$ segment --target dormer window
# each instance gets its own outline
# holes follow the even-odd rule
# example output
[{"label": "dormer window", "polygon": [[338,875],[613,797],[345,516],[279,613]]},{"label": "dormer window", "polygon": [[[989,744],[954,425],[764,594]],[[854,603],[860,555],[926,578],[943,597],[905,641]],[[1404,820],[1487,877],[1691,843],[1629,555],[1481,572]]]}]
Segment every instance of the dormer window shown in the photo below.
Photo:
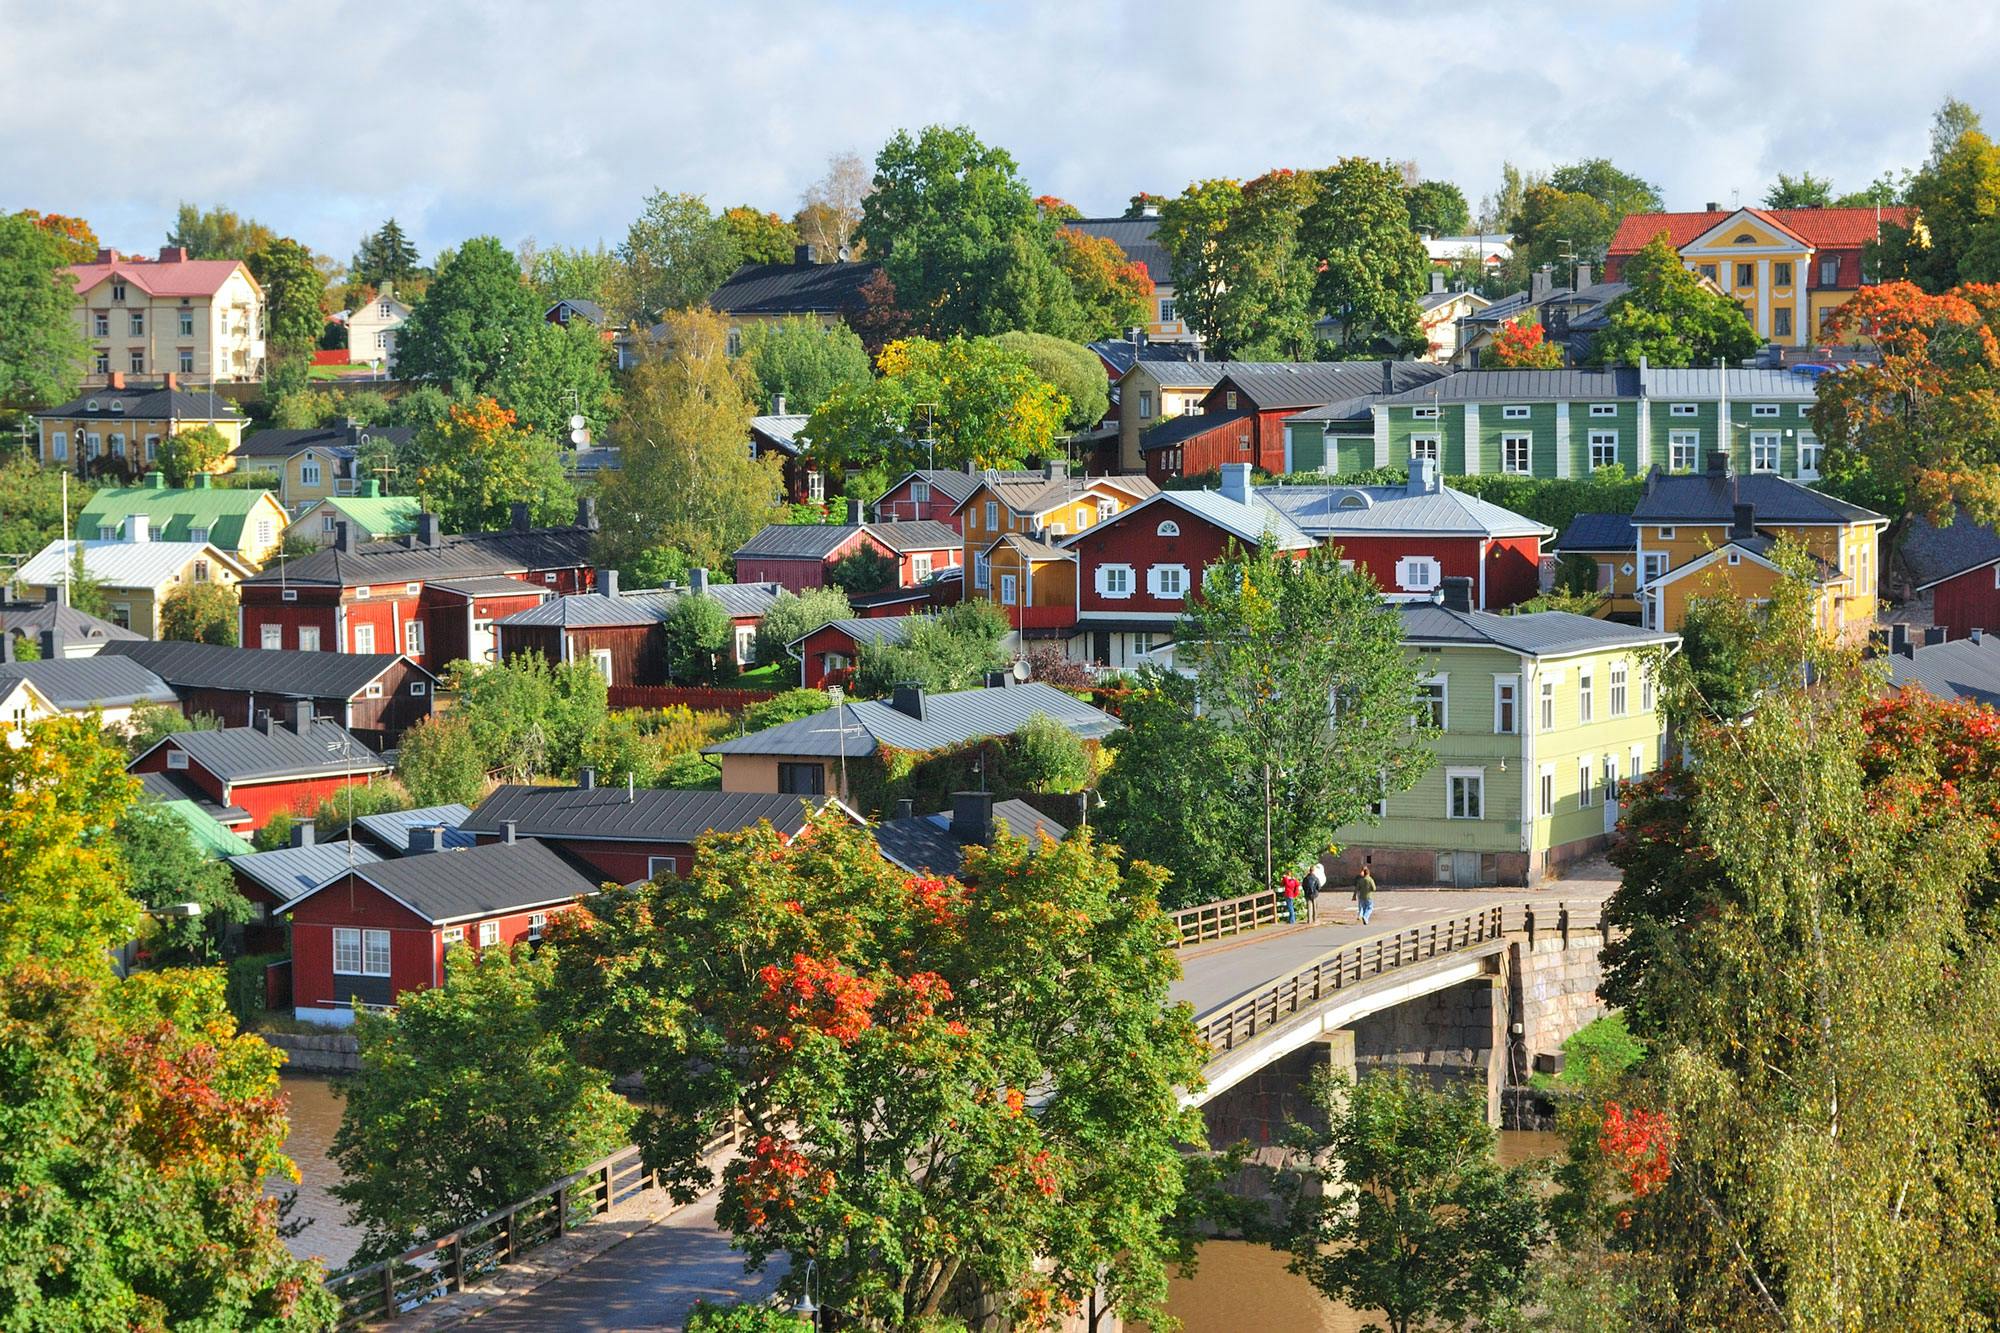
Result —
[{"label": "dormer window", "polygon": [[1164,538],[1173,538],[1180,536],[1180,530],[1177,523],[1172,520],[1165,520],[1159,524],[1156,531],[1158,536]]},{"label": "dormer window", "polygon": [[124,410],[124,406],[121,400],[110,400],[109,409],[113,414],[122,414]]},{"label": "dormer window", "polygon": [[123,303],[126,299],[126,286],[122,282],[113,284],[111,291],[111,299],[117,303]]}]

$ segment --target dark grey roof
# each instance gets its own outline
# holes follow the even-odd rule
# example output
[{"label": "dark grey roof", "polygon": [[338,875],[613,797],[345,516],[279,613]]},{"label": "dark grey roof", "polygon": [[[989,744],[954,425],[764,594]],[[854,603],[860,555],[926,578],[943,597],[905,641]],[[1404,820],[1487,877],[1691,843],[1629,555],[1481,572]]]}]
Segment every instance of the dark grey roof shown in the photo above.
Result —
[{"label": "dark grey roof", "polygon": [[[431,855],[379,861],[356,868],[356,877],[391,896],[434,925],[445,924],[562,903],[596,893],[599,885],[551,848],[530,838],[510,844],[500,843]],[[290,911],[317,888],[279,910]]]},{"label": "dark grey roof", "polygon": [[1463,370],[1415,389],[1380,400],[1386,407],[1429,406],[1432,402],[1469,403],[1521,403],[1538,401],[1607,400],[1639,397],[1641,390],[1640,372],[1635,368],[1534,370]]},{"label": "dark grey roof", "polygon": [[0,664],[0,694],[10,689],[14,680],[25,679],[52,704],[64,711],[84,711],[94,707],[128,707],[139,702],[176,703],[179,699],[165,681],[141,664],[125,657],[102,653],[95,656]]},{"label": "dark grey roof", "polygon": [[142,641],[108,643],[100,656],[115,654],[130,658],[176,688],[245,691],[292,698],[352,699],[402,658],[397,654],[358,654],[256,649],[182,642]]},{"label": "dark grey roof", "polygon": [[1083,739],[1101,739],[1120,727],[1115,718],[1043,682],[1030,683],[923,696],[923,719],[913,717],[883,700],[864,701],[706,747],[704,753],[836,756],[844,751],[853,758],[871,754],[880,743],[902,750],[931,751],[982,737],[1011,735],[1038,712],[1064,724]]},{"label": "dark grey roof", "polygon": [[879,504],[889,493],[913,478],[927,482],[936,491],[955,503],[961,502],[977,489],[981,481],[981,475],[962,470],[940,469],[917,469],[899,478],[873,500]]},{"label": "dark grey roof", "polygon": [[408,855],[409,835],[412,830],[442,825],[445,829],[445,845],[448,850],[476,845],[473,835],[460,829],[459,825],[470,815],[470,808],[461,803],[449,804],[361,816],[355,819],[356,827],[390,856]]},{"label": "dark grey roof", "polygon": [[843,313],[860,309],[862,302],[860,290],[880,268],[874,263],[836,262],[813,264],[778,263],[745,265],[736,271],[709,297],[709,306],[721,312],[767,314],[810,313]]},{"label": "dark grey roof", "polygon": [[1615,300],[1631,289],[1623,282],[1596,282],[1580,289],[1555,288],[1538,302],[1526,290],[1496,299],[1491,305],[1463,317],[1470,323],[1494,324],[1517,317],[1532,308],[1558,306],[1570,309],[1572,325],[1580,318],[1595,319]]},{"label": "dark grey roof", "polygon": [[370,865],[382,859],[372,847],[362,843],[351,844],[344,840],[237,855],[227,858],[231,867],[274,894],[281,903],[287,903],[345,873],[351,861],[357,866]]},{"label": "dark grey roof", "polygon": [[1723,474],[1705,472],[1693,474],[1654,474],[1648,478],[1646,491],[1635,508],[1633,520],[1647,522],[1730,524],[1737,504],[1753,505],[1756,524],[1838,524],[1887,521],[1879,514],[1771,473]]},{"label": "dark grey roof", "polygon": [[217,802],[182,773],[167,771],[139,775],[143,794],[163,802],[187,801],[211,818],[224,824],[246,823],[251,817],[248,811],[238,806],[225,806]]},{"label": "dark grey roof", "polygon": [[1355,361],[1347,362],[1293,362],[1241,363],[1224,366],[1227,381],[1258,410],[1315,407],[1363,395],[1401,393],[1452,375],[1449,366],[1423,361]]},{"label": "dark grey roof", "polygon": [[1122,250],[1128,259],[1144,265],[1151,281],[1157,285],[1172,285],[1170,254],[1155,238],[1159,217],[1151,216],[1135,218],[1097,218],[1072,220],[1063,224],[1063,229],[1114,242]]},{"label": "dark grey roof", "polygon": [[963,536],[958,530],[936,520],[917,520],[891,523],[872,523],[865,525],[872,534],[892,550],[900,553],[951,548],[963,545]]},{"label": "dark grey roof", "polygon": [[433,580],[429,585],[470,598],[535,594],[546,597],[549,592],[547,586],[531,583],[509,575],[481,575],[469,577]]},{"label": "dark grey roof", "polygon": [[545,318],[561,306],[567,306],[576,314],[581,316],[591,323],[602,326],[605,322],[604,311],[598,303],[584,298],[563,298],[552,305],[545,314]]},{"label": "dark grey roof", "polygon": [[1291,522],[1313,538],[1338,541],[1344,535],[1407,534],[1474,535],[1489,537],[1551,536],[1550,528],[1481,498],[1440,484],[1436,490],[1411,492],[1408,485],[1356,487],[1268,485],[1255,488],[1256,497],[1284,513]]},{"label": "dark grey roof", "polygon": [[1993,528],[1977,523],[1962,507],[1956,509],[1953,521],[1944,527],[1938,527],[1921,518],[1912,521],[1903,539],[1902,557],[1919,591],[1968,571],[2000,562],[2000,536]]},{"label": "dark grey roof", "polygon": [[1248,409],[1207,413],[1190,413],[1167,419],[1145,431],[1141,438],[1141,451],[1152,451],[1171,446],[1224,427],[1250,420],[1253,415]]},{"label": "dark grey roof", "polygon": [[809,442],[800,434],[810,417],[804,414],[753,415],[748,426],[752,436],[787,455],[797,456]]},{"label": "dark grey roof", "polygon": [[[663,622],[687,589],[681,588],[669,590],[646,590],[607,596],[599,592],[554,597],[535,607],[505,617],[496,623],[508,626],[607,627],[648,625]],[[780,584],[769,582],[707,584],[707,595],[717,601],[731,618],[761,618],[784,589]]]},{"label": "dark grey roof", "polygon": [[239,456],[262,457],[289,457],[308,449],[351,450],[372,440],[379,440],[399,448],[407,446],[415,436],[414,428],[389,426],[358,426],[351,430],[344,426],[324,426],[304,429],[266,429],[247,434],[233,452]]},{"label": "dark grey roof", "polygon": [[387,772],[389,767],[359,739],[331,719],[315,719],[309,734],[303,735],[284,723],[273,723],[267,731],[256,726],[175,733],[157,744],[177,748],[225,783],[292,777],[320,777]]},{"label": "dark grey roof", "polygon": [[747,557],[809,559],[823,559],[863,530],[863,524],[771,524],[757,533],[734,553],[738,560]]},{"label": "dark grey roof", "polygon": [[1597,649],[1634,648],[1673,642],[1678,636],[1566,612],[1548,611],[1514,615],[1456,611],[1428,602],[1399,604],[1405,643],[1450,643],[1493,646],[1532,656],[1552,656]]},{"label": "dark grey roof", "polygon": [[899,645],[906,641],[917,616],[898,616],[841,618],[829,622],[791,641],[788,647],[802,643],[806,637],[830,627],[847,635],[857,646],[886,644]]},{"label": "dark grey roof", "polygon": [[782,833],[792,835],[805,826],[809,798],[793,795],[644,788],[629,791],[620,785],[590,788],[507,785],[494,790],[459,826],[468,833],[499,834],[505,821],[514,821],[518,837],[609,839],[662,843],[688,843],[711,831],[734,832],[767,820]]},{"label": "dark grey roof", "polygon": [[571,526],[443,536],[435,546],[420,545],[413,535],[360,543],[350,552],[324,548],[302,559],[274,563],[243,583],[260,585],[285,583],[343,587],[413,581],[436,581],[539,570],[589,567],[594,528]]},{"label": "dark grey roof", "polygon": [[1200,350],[1197,344],[1177,342],[1169,343],[1147,342],[1134,343],[1124,338],[1106,338],[1090,342],[1085,345],[1110,367],[1113,378],[1120,378],[1137,363],[1191,362],[1197,359]]},{"label": "dark grey roof", "polygon": [[[943,876],[960,874],[966,841],[954,834],[950,812],[881,821],[872,831],[882,855],[897,866],[915,873]],[[991,810],[995,826],[1004,823],[1013,835],[1030,839],[1040,832],[1060,842],[1069,830],[1025,802],[1017,799],[996,802]]]},{"label": "dark grey roof", "polygon": [[[220,420],[241,419],[242,415],[227,397],[166,388],[156,385],[117,389],[102,387],[89,389],[68,403],[35,412],[36,417],[59,419],[121,419],[162,420],[170,418],[189,418],[201,420]],[[115,412],[110,408],[113,402],[120,404],[121,410]]]},{"label": "dark grey roof", "polygon": [[1909,657],[1896,652],[1878,660],[1887,664],[1891,683],[1897,687],[1914,686],[1942,699],[1967,699],[1990,705],[2000,704],[2000,634],[1982,633],[1978,641],[1968,638],[1912,648]]},{"label": "dark grey roof", "polygon": [[1163,388],[1184,389],[1196,389],[1212,387],[1230,372],[1244,369],[1259,363],[1232,362],[1142,358],[1134,369],[1142,369]]},{"label": "dark grey roof", "polygon": [[1582,512],[1576,515],[1554,544],[1553,549],[1559,551],[1632,551],[1636,549],[1636,534],[1631,515],[1622,513]]},{"label": "dark grey roof", "polygon": [[144,636],[59,602],[45,600],[37,602],[0,602],[0,626],[18,637],[37,638],[44,631],[58,627],[64,642],[144,641]]}]

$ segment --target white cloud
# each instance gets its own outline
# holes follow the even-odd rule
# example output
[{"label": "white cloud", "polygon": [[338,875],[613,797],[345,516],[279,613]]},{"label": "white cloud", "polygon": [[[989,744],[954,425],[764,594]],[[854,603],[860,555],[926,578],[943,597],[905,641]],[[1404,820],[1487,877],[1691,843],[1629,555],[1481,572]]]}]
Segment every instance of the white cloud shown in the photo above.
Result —
[{"label": "white cloud", "polygon": [[344,259],[362,233],[394,213],[428,252],[481,232],[567,243],[615,242],[649,190],[666,187],[788,212],[834,151],[873,151],[895,128],[961,121],[1017,155],[1034,186],[1093,210],[1117,210],[1134,190],[1175,191],[1192,178],[1324,164],[1348,152],[1411,160],[1477,198],[1495,186],[1503,159],[1534,166],[1601,154],[1661,185],[1671,207],[1757,197],[1776,171],[1809,169],[1850,188],[1922,158],[1930,111],[1950,91],[2000,116],[2000,77],[1990,60],[2000,16],[1976,6],[1829,0],[1807,12],[1714,0],[1663,7],[1625,0],[1578,14],[1570,5],[1398,4],[1361,0],[950,3],[552,4],[539,0],[257,5],[188,0],[171,15],[110,0],[0,0],[0,205],[83,214],[110,244],[157,245],[179,200],[226,203]]}]

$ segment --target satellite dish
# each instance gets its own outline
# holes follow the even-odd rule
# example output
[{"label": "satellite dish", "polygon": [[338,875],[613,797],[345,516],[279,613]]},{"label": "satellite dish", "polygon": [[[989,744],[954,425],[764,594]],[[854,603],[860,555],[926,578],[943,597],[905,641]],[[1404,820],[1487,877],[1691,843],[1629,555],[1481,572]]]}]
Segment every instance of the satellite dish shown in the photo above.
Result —
[{"label": "satellite dish", "polygon": [[587,448],[589,441],[589,434],[587,430],[582,428],[573,428],[569,434],[570,442],[579,448]]},{"label": "satellite dish", "polygon": [[1032,670],[1026,659],[1017,659],[1014,663],[1012,669],[1013,678],[1018,682],[1025,683],[1031,678]]},{"label": "satellite dish", "polygon": [[577,432],[582,431],[586,428],[587,424],[585,417],[580,414],[570,416],[569,423],[572,432]]}]

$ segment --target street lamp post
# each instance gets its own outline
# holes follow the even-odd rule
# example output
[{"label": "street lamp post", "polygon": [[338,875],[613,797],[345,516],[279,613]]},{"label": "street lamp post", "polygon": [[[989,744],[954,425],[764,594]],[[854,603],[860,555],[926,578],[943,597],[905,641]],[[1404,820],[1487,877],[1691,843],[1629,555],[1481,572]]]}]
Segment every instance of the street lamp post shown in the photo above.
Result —
[{"label": "street lamp post", "polygon": [[795,1313],[809,1319],[816,1333],[820,1328],[821,1305],[815,1299],[814,1293],[818,1286],[816,1261],[808,1258],[804,1272],[801,1297],[793,1308]]}]

